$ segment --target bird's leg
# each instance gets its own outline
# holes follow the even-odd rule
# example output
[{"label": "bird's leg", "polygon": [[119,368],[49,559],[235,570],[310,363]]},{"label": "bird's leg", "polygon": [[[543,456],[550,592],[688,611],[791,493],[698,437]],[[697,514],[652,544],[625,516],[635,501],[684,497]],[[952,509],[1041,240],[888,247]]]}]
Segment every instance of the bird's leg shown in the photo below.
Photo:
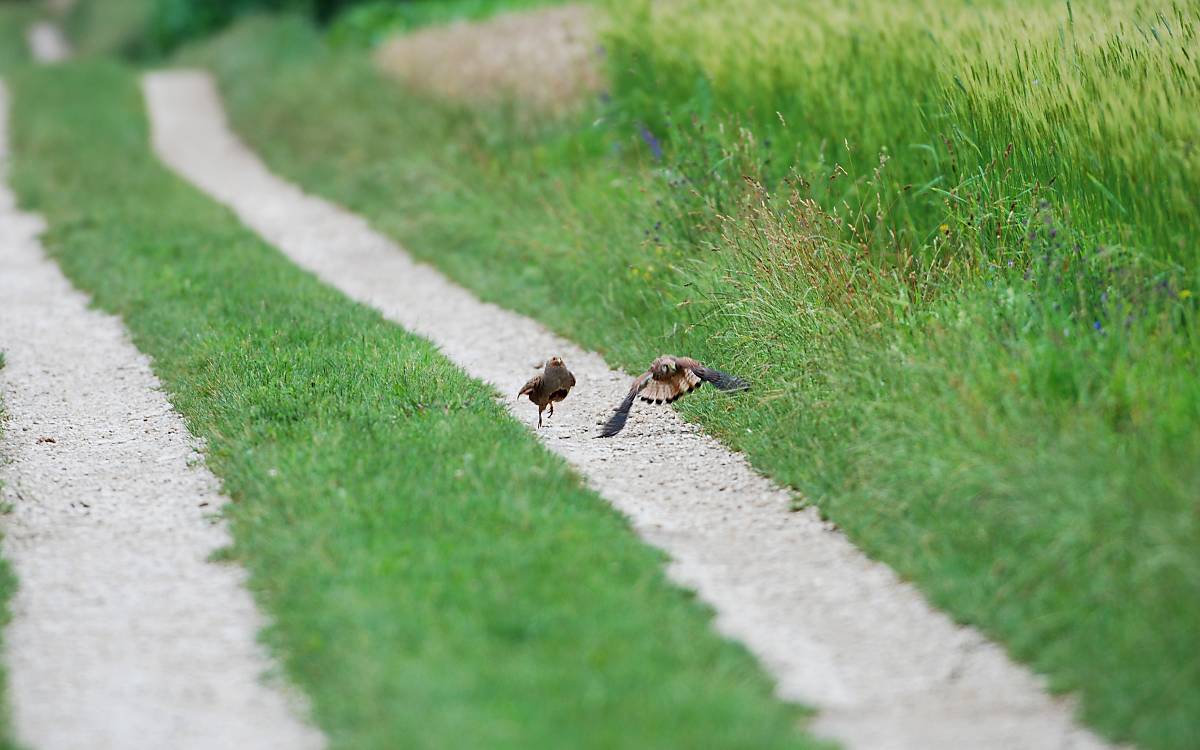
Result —
[{"label": "bird's leg", "polygon": [[538,423],[537,427],[540,429],[542,425],[542,413],[544,409],[544,406],[539,406]]},{"label": "bird's leg", "polygon": [[549,407],[548,418],[553,416],[554,412],[554,404],[552,401],[549,405]]}]

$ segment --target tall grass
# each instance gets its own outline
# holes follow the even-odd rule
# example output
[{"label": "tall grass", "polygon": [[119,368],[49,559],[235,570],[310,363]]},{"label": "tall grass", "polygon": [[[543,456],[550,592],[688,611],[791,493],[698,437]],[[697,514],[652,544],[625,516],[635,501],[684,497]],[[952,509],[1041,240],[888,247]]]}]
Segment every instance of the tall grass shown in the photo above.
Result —
[{"label": "tall grass", "polygon": [[[832,4],[746,0],[613,0],[614,22],[608,30],[615,93],[623,116],[662,132],[688,116],[747,118],[761,135],[775,135],[780,162],[827,174],[840,164],[852,178],[821,192],[829,208],[858,195],[857,180],[870,173],[880,152],[888,155],[888,185],[882,196],[886,223],[919,248],[939,224],[947,193],[986,191],[1008,195],[1035,184],[1071,210],[1071,221],[1096,241],[1130,247],[1195,278],[1198,256],[1194,238],[1200,226],[1200,156],[1196,148],[1200,111],[1200,4],[1192,2],[945,2],[918,0]],[[973,220],[973,229],[994,234],[1009,208],[998,206]],[[1004,171],[986,169],[1003,157]]]}]

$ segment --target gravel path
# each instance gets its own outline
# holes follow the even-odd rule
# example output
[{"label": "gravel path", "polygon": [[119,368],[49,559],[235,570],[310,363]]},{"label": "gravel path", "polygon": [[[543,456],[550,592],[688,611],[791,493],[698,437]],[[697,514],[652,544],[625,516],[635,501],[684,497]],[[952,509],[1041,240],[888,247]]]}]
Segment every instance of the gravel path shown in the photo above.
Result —
[{"label": "gravel path", "polygon": [[603,89],[602,60],[589,6],[571,3],[503,13],[479,22],[461,21],[398,33],[378,46],[374,57],[380,69],[416,90],[470,104],[516,99],[526,105],[521,111],[558,112],[575,108]]},{"label": "gravel path", "polygon": [[27,42],[34,60],[43,63],[54,63],[63,61],[69,58],[71,54],[70,46],[57,25],[48,21],[39,21],[30,25],[27,31]]},{"label": "gravel path", "polygon": [[[10,416],[0,440],[2,499],[14,508],[3,520],[3,550],[20,583],[4,639],[15,730],[21,743],[37,750],[226,750],[231,748],[297,750],[322,747],[321,735],[298,719],[298,701],[262,678],[273,666],[255,636],[265,623],[244,585],[244,573],[237,566],[205,562],[209,554],[231,542],[225,528],[212,517],[224,502],[180,416],[173,411],[143,355],[133,346],[119,319],[92,309],[44,254],[36,237],[44,227],[38,217],[20,212],[9,189],[0,180],[0,347],[8,362],[0,372],[0,394]],[[0,172],[7,172],[7,94],[0,84]]]},{"label": "gravel path", "polygon": [[668,410],[636,409],[624,433],[612,440],[594,440],[596,425],[623,396],[630,379],[608,368],[602,359],[548,332],[532,320],[478,300],[427,266],[414,263],[402,249],[356,217],[277,178],[228,131],[217,94],[207,74],[183,71],[148,75],[145,84],[155,150],[167,164],[238,214],[242,221],[296,262],[350,297],[379,309],[386,317],[426,337],[473,376],[496,385],[520,420],[532,423],[537,409],[513,398],[535,362],[553,353],[563,356],[580,383],[539,436],[549,448],[565,457],[602,496],[628,515],[641,536],[671,554],[670,575],[716,607],[718,630],[747,644],[776,679],[780,695],[820,708],[814,730],[857,748],[971,749],[1102,748],[1095,736],[1073,725],[1069,703],[1046,696],[1040,681],[973,630],[955,625],[885,566],[871,561],[811,512],[788,512],[789,494],[755,473],[744,460]]}]

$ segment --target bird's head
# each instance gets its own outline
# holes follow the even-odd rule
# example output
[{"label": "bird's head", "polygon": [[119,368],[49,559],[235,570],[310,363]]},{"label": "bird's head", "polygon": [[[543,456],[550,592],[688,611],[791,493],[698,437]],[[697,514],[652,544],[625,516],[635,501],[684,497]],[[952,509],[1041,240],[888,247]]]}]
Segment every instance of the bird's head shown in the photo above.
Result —
[{"label": "bird's head", "polygon": [[657,359],[653,365],[654,372],[660,375],[669,375],[677,371],[678,366],[673,357],[664,356]]},{"label": "bird's head", "polygon": [[563,367],[564,363],[563,359],[557,356],[554,356],[549,359],[547,366],[552,367]]}]

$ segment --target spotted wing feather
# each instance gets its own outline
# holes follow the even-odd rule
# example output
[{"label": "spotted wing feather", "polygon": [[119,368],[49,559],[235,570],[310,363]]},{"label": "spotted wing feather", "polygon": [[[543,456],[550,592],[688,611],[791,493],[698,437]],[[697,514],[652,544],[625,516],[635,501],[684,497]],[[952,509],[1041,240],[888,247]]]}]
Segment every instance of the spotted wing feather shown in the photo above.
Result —
[{"label": "spotted wing feather", "polygon": [[751,387],[748,382],[739,377],[703,365],[697,361],[685,358],[678,358],[681,366],[696,374],[702,381],[706,382],[723,391],[736,391],[747,390]]},{"label": "spotted wing feather", "polygon": [[700,387],[703,382],[701,378],[689,369],[684,368],[676,379],[667,381],[651,380],[639,396],[644,401],[659,404],[670,403]]}]

